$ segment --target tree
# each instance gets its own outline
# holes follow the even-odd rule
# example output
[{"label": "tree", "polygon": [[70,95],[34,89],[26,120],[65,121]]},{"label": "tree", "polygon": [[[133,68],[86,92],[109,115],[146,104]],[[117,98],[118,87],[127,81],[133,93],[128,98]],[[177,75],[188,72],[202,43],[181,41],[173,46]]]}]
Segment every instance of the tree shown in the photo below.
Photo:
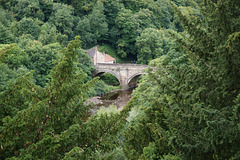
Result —
[{"label": "tree", "polygon": [[3,25],[8,28],[10,25],[14,20],[14,18],[12,14],[7,10],[4,10],[1,6],[0,8],[0,15],[1,13],[0,21],[2,24]]},{"label": "tree", "polygon": [[107,36],[106,41],[112,44],[112,46],[116,46],[116,41],[117,41],[120,34],[118,29],[115,24],[115,20],[117,16],[119,11],[124,7],[123,4],[119,3],[119,1],[117,0],[106,0],[102,3],[104,3],[104,13],[106,16],[106,20],[108,25],[109,31],[108,29],[108,34],[105,36]]},{"label": "tree", "polygon": [[157,4],[161,9],[162,15],[163,13],[162,19],[163,17],[162,22],[163,20],[162,25],[165,28],[170,28],[172,24],[172,22],[174,19],[174,11],[171,7],[171,6],[168,2],[167,0],[159,0],[156,2]]},{"label": "tree", "polygon": [[106,17],[104,14],[104,7],[102,2],[97,2],[92,11],[88,16],[86,16],[78,22],[78,24],[76,28],[76,34],[81,35],[85,47],[91,45],[95,44],[99,41],[105,40],[108,30],[108,26],[107,22]]},{"label": "tree", "polygon": [[13,42],[14,40],[14,38],[11,32],[10,33],[10,29],[9,31],[0,21],[0,44],[8,44]]},{"label": "tree", "polygon": [[178,58],[182,57],[182,52],[183,52],[180,46],[173,37],[173,35],[176,36],[181,37],[178,33],[170,29],[166,29],[158,30],[151,28],[146,28],[142,33],[137,39],[136,41],[136,45],[138,52],[138,56],[137,54],[138,59],[137,63],[148,64],[151,60],[159,58],[164,55],[166,55],[165,58],[168,59],[169,63],[176,65],[179,65],[185,62],[178,62]]},{"label": "tree", "polygon": [[[168,113],[168,109],[162,107],[165,107],[159,104],[164,103],[165,105],[166,101],[164,99],[167,95],[168,88],[159,84],[161,81],[166,82],[170,79],[172,75],[164,76],[166,75],[159,74],[158,70],[164,72],[169,67],[180,67],[181,65],[185,66],[187,62],[182,62],[182,59],[186,59],[182,53],[175,57],[172,57],[171,52],[169,52],[165,55],[161,56],[161,57],[151,61],[149,65],[151,66],[160,67],[154,74],[151,70],[146,76],[143,76],[137,89],[133,92],[132,97],[130,101],[127,106],[131,108],[131,111],[128,118],[127,117],[128,122],[125,127],[123,132],[124,138],[124,151],[128,159],[161,159],[167,154],[172,155],[176,154],[175,153],[170,143],[169,133],[169,129],[165,122],[167,118]],[[160,82],[153,80],[154,79],[153,75],[159,78],[161,78]],[[177,60],[180,63],[176,63]]]},{"label": "tree", "polygon": [[135,48],[133,44],[134,44],[136,36],[138,35],[137,30],[137,25],[134,18],[133,19],[133,14],[131,10],[126,9],[122,8],[120,12],[119,12],[115,22],[117,27],[120,31],[120,37],[122,37],[118,39],[117,44],[118,50],[117,50],[119,55],[122,57],[126,57],[128,54],[135,53]]},{"label": "tree", "polygon": [[[27,69],[23,67],[16,70],[9,69],[9,67],[5,64],[0,62],[0,75],[1,73],[0,82],[0,93],[4,91],[5,89],[6,91],[7,86],[12,83],[14,83],[14,82],[18,77],[27,73],[28,71]],[[1,120],[3,117],[0,118]]]},{"label": "tree", "polygon": [[[138,90],[133,97],[133,104],[142,107],[145,115],[136,122],[133,121],[125,134],[125,145],[130,151],[128,155],[132,160],[134,155],[148,157],[148,153],[154,153],[151,155],[166,157],[166,156],[185,159],[238,159],[239,155],[239,136],[240,132],[239,127],[239,80],[240,74],[239,69],[239,56],[237,56],[239,51],[239,33],[237,13],[240,12],[239,7],[240,3],[237,1],[213,1],[207,0],[202,3],[201,9],[204,18],[194,15],[184,15],[173,5],[180,18],[181,21],[185,27],[185,32],[182,36],[177,38],[183,48],[186,52],[179,58],[180,62],[185,59],[181,65],[176,65],[175,60],[169,61],[169,57],[163,56],[149,64],[154,65],[158,68],[154,73],[150,72],[145,81],[140,84]],[[141,140],[136,134],[141,135]],[[213,9],[217,6],[218,9]],[[143,126],[146,129],[142,130]],[[147,130],[149,132],[144,134]]]},{"label": "tree", "polygon": [[97,0],[80,0],[82,1],[75,0],[71,0],[71,4],[74,8],[75,10],[75,14],[79,16],[79,17],[89,14],[93,9],[93,8],[97,2]]},{"label": "tree", "polygon": [[37,21],[33,20],[35,19],[29,18],[24,18],[22,19],[18,22],[13,22],[10,27],[13,34],[17,37],[19,37],[24,34],[30,34],[36,39],[38,38],[40,31],[40,27],[37,22]]},{"label": "tree", "polygon": [[77,49],[77,60],[76,64],[77,68],[82,70],[83,72],[87,74],[87,81],[91,80],[92,79],[92,75],[95,70],[95,67],[94,69],[93,64],[90,57],[89,57],[88,53],[86,53],[83,49],[79,49],[78,51]]},{"label": "tree", "polygon": [[53,2],[51,1],[39,0],[39,5],[41,9],[44,14],[44,22],[47,22],[48,21],[50,17],[52,12],[53,12]]},{"label": "tree", "polygon": [[7,65],[10,69],[14,69],[16,70],[22,66],[26,66],[29,61],[29,58],[27,54],[20,48],[15,44],[1,44],[0,47],[0,62],[3,63],[7,64]]},{"label": "tree", "polygon": [[46,23],[41,26],[41,31],[38,39],[43,45],[47,45],[47,44],[59,42],[60,44],[65,45],[66,41],[67,43],[68,37],[65,35],[63,35],[57,31],[56,26],[52,25],[48,23]]},{"label": "tree", "polygon": [[38,18],[40,20],[44,20],[44,14],[41,9],[39,5],[39,1],[37,0],[13,0],[9,2],[10,8],[12,12],[13,12],[15,17],[18,21],[22,19],[23,17],[32,18]]},{"label": "tree", "polygon": [[36,84],[42,86],[42,87],[46,85],[46,84],[49,80],[50,79],[49,74],[54,65],[54,61],[56,61],[59,54],[59,50],[63,49],[59,43],[53,43],[43,46],[42,43],[27,38],[22,37],[21,39],[22,47],[28,55],[30,60],[29,59],[29,63],[26,65],[29,70],[33,70],[34,71],[33,76],[34,74],[34,79],[36,80]]},{"label": "tree", "polygon": [[144,0],[128,0],[130,1],[124,0],[120,0],[120,3],[123,3],[125,8],[133,11],[134,13],[139,11],[141,9],[145,7],[146,3]]},{"label": "tree", "polygon": [[164,44],[165,46],[166,44],[167,43],[163,41],[166,40],[162,37],[165,36],[159,31],[155,29],[151,28],[146,28],[136,40],[136,45],[138,52],[138,56],[137,54],[138,60],[137,62],[141,64],[148,64],[148,62],[163,55]]},{"label": "tree", "polygon": [[118,53],[121,57],[125,57],[135,55],[137,54],[135,45],[136,39],[142,32],[144,29],[149,28],[156,28],[156,27],[153,22],[154,22],[155,18],[156,18],[152,11],[148,9],[142,9],[138,12],[134,14],[131,10],[126,9],[122,8],[120,12],[119,12],[115,22],[117,27],[120,32],[120,37],[117,42],[118,52]]},{"label": "tree", "polygon": [[9,1],[5,0],[0,0],[0,3],[3,8],[6,8],[6,3]]},{"label": "tree", "polygon": [[54,24],[59,32],[64,35],[67,35],[69,40],[70,39],[73,37],[73,30],[75,18],[73,14],[74,9],[70,6],[64,5],[66,4],[54,3],[53,6],[53,10],[48,22]]},{"label": "tree", "polygon": [[113,140],[117,143],[115,136],[119,130],[118,127],[124,125],[123,121],[119,121],[119,114],[102,114],[91,117],[87,122],[83,123],[82,118],[86,116],[88,107],[83,104],[86,99],[86,94],[92,84],[93,85],[95,80],[85,83],[83,81],[86,74],[80,70],[76,70],[74,63],[77,59],[76,50],[79,49],[81,42],[77,36],[63,51],[63,55],[56,64],[51,73],[51,79],[47,86],[43,88],[33,84],[31,80],[31,75],[30,73],[20,77],[0,95],[0,101],[1,109],[14,108],[19,111],[9,113],[1,112],[1,116],[7,114],[2,120],[3,123],[0,128],[1,142],[2,149],[0,155],[1,159],[9,158],[14,159],[24,159],[28,158],[37,159],[68,159],[72,158],[83,159],[98,159],[100,152],[104,153],[114,149]]}]

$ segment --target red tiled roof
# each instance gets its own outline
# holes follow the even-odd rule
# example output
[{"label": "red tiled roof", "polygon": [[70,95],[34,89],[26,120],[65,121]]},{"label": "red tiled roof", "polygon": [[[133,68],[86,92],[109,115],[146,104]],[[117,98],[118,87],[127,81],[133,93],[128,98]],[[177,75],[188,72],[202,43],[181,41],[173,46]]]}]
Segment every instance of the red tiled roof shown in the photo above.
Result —
[{"label": "red tiled roof", "polygon": [[105,54],[105,62],[113,61],[117,60],[116,59],[107,54]]}]

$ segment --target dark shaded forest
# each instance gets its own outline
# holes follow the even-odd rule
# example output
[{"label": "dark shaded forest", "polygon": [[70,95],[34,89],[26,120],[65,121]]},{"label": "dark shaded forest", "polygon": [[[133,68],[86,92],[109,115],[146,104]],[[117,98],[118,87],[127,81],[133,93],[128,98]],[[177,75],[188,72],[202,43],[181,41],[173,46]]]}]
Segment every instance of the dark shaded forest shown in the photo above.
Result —
[{"label": "dark shaded forest", "polygon": [[[204,160],[208,159],[219,160],[229,159],[234,160],[240,159],[240,28],[240,0],[234,0],[80,0],[0,0],[0,150],[0,159],[96,159],[123,160],[128,159],[155,160],[159,159],[168,160]],[[114,106],[107,108],[102,108],[86,120],[85,118],[91,106],[84,104],[88,98],[117,89],[105,83],[116,83],[109,74],[104,76],[105,80],[93,78],[92,74],[95,70],[90,58],[84,49],[88,49],[99,44],[102,51],[113,55],[121,62],[128,62],[132,60],[139,64],[147,64],[157,70],[148,69],[147,74],[142,76],[138,86],[133,92],[131,99],[123,109],[119,110]]]}]

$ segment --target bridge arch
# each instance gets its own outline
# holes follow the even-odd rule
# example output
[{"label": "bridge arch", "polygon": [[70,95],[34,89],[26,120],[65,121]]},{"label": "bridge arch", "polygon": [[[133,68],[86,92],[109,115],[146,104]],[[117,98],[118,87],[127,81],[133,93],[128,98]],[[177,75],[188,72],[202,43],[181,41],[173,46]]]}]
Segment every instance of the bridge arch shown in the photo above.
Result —
[{"label": "bridge arch", "polygon": [[115,77],[116,77],[117,81],[118,79],[119,84],[121,84],[120,78],[116,73],[109,71],[99,71],[95,73],[94,73],[93,77],[95,77],[102,74],[106,73],[110,73],[111,74]]},{"label": "bridge arch", "polygon": [[134,85],[136,85],[137,79],[142,75],[146,73],[137,73],[133,75],[127,80],[127,83],[130,88],[131,87]]}]

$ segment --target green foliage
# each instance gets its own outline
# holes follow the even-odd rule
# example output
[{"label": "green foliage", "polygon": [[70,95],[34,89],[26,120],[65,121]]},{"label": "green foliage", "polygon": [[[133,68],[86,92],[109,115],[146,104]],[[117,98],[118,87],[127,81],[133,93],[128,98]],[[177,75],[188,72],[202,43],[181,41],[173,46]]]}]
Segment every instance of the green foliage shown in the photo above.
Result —
[{"label": "green foliage", "polygon": [[[29,77],[29,76],[31,73],[26,74],[26,70],[25,73],[23,70],[22,74],[24,74],[24,77],[23,75],[18,75],[15,71],[15,74],[12,70],[12,75],[10,75],[17,79],[11,79],[13,78],[9,76],[7,77],[8,83],[4,85],[8,85],[7,86],[3,86],[4,88],[3,92],[0,93],[1,101],[0,100],[1,110],[1,116],[0,114],[1,122],[1,126],[4,122],[3,118],[8,119],[16,115],[18,111],[20,111],[24,109],[26,109],[28,104],[25,102],[31,103],[27,96],[29,92],[26,93],[26,88],[30,88],[29,89],[32,87],[30,83],[32,83],[32,79],[30,79]],[[3,72],[6,70],[2,70]],[[25,79],[28,78],[29,78],[28,80]],[[19,74],[22,73],[20,72],[19,72]],[[20,70],[19,68],[18,72]],[[4,73],[3,76],[4,78]]]},{"label": "green foliage", "polygon": [[104,81],[100,80],[96,81],[96,82],[93,88],[90,89],[88,93],[88,97],[92,97],[102,95],[106,93],[114,90],[115,88],[116,90],[116,87],[109,85],[107,85]]},{"label": "green foliage", "polygon": [[0,93],[6,89],[8,85],[8,84],[12,83],[16,80],[18,76],[23,75],[28,72],[26,68],[19,68],[16,70],[9,69],[7,65],[3,63],[0,63],[0,76],[1,74],[0,81]]},{"label": "green foliage", "polygon": [[108,154],[103,155],[99,156],[102,160],[127,160],[127,159],[124,154],[123,150],[121,148],[117,148],[115,149],[111,152]]},{"label": "green foliage", "polygon": [[117,50],[119,55],[122,57],[126,57],[128,53],[135,53],[134,46],[135,38],[137,35],[137,31],[136,33],[137,28],[135,27],[138,25],[135,25],[132,11],[127,9],[121,9],[121,10],[118,14],[117,18],[116,19],[116,25],[120,31],[121,38],[117,41],[118,50]]},{"label": "green foliage", "polygon": [[[149,63],[157,68],[155,72],[149,71],[148,75],[144,78],[135,92],[130,105],[137,107],[144,111],[144,116],[134,120],[129,121],[128,125],[124,134],[125,138],[124,145],[126,148],[125,153],[129,159],[143,158],[147,157],[153,159],[159,156],[164,159],[236,159],[239,155],[239,116],[235,116],[239,113],[239,69],[239,58],[238,54],[239,48],[239,38],[238,18],[234,13],[239,12],[239,7],[240,3],[237,1],[228,1],[221,3],[218,1],[204,1],[201,8],[204,19],[195,14],[182,14],[178,8],[173,5],[174,9],[178,14],[186,32],[179,36],[175,36],[185,51],[185,54],[172,54],[178,49],[176,45],[173,51]],[[218,9],[215,10],[216,5]]]},{"label": "green foliage", "polygon": [[160,159],[160,156],[158,156],[158,152],[157,148],[154,143],[149,143],[149,146],[148,147],[144,147],[143,152],[144,159],[145,158],[149,160],[150,160]]},{"label": "green foliage", "polygon": [[76,13],[74,13],[80,17],[83,15],[85,15],[89,13],[93,10],[94,5],[96,4],[97,0],[80,0],[82,1],[76,0],[71,0],[71,4],[74,8]]},{"label": "green foliage", "polygon": [[119,82],[117,78],[113,75],[109,73],[106,73],[100,76],[101,78],[106,84],[115,86],[119,85]]},{"label": "green foliage", "polygon": [[[97,1],[81,0],[83,1],[73,0],[69,1],[63,0],[50,1],[40,0],[32,0],[28,1],[24,0],[12,0],[8,2],[2,0],[2,4],[4,8],[0,8],[2,17],[1,16],[0,20],[4,26],[0,25],[0,29],[2,34],[0,39],[1,43],[10,43],[18,41],[16,37],[20,37],[25,34],[31,34],[35,40],[39,40],[45,45],[57,42],[64,46],[76,35],[81,35],[84,48],[87,48],[98,43],[107,43],[114,47],[117,51],[120,58],[136,60],[138,52],[135,45],[136,39],[146,28],[159,28],[163,27],[181,31],[183,30],[179,21],[176,17],[166,1],[155,1],[151,0],[143,1],[144,0],[139,1],[133,0],[129,1],[121,0],[109,0]],[[196,3],[180,1],[179,6],[184,5],[183,10],[192,10],[192,8],[197,8]],[[196,9],[193,11],[198,14]]]},{"label": "green foliage", "polygon": [[135,12],[137,12],[142,8],[144,7],[146,2],[145,2],[142,0],[137,1],[139,0],[129,0],[131,1],[124,0],[120,0],[120,3],[123,3],[126,9],[129,9]]},{"label": "green foliage", "polygon": [[[160,128],[159,124],[164,125],[164,117],[159,110],[161,110],[160,106],[155,106],[158,110],[157,112],[155,108],[150,107],[157,102],[154,101],[159,101],[159,96],[160,98],[161,93],[159,93],[159,86],[155,83],[151,83],[151,78],[148,76],[144,76],[141,80],[141,82],[138,87],[136,91],[134,91],[132,97],[131,102],[128,106],[133,107],[131,111],[128,118],[128,122],[124,131],[124,150],[126,155],[128,159],[146,159],[151,157],[156,159],[165,154],[169,153],[172,149],[167,145],[169,141],[167,138],[169,134],[164,130],[167,128]],[[152,125],[152,119],[157,126]],[[149,114],[148,111],[153,111]]]},{"label": "green foliage", "polygon": [[10,25],[13,20],[14,20],[12,15],[7,11],[3,9],[2,8],[1,6],[0,9],[0,16],[1,14],[0,21],[0,44],[6,44],[13,43],[15,39],[9,28]]},{"label": "green foliage", "polygon": [[66,6],[68,5],[58,3],[54,3],[53,6],[53,10],[50,17],[48,22],[49,22],[55,25],[57,29],[61,34],[66,35],[67,35],[69,39],[73,37],[73,30],[75,17],[73,15],[73,11],[74,9],[70,6]]},{"label": "green foliage", "polygon": [[78,50],[77,51],[77,64],[76,62],[77,68],[78,68],[82,70],[83,72],[87,74],[87,80],[90,80],[92,77],[92,75],[95,70],[95,67],[94,69],[93,64],[90,58],[86,52],[84,50],[80,49]]},{"label": "green foliage", "polygon": [[0,21],[0,44],[8,44],[13,42],[14,40],[14,38],[10,31],[11,30],[8,30]]},{"label": "green foliage", "polygon": [[1,13],[0,21],[5,27],[9,27],[12,21],[13,23],[14,19],[14,18],[12,14],[7,10],[4,10],[0,5],[0,15]]},{"label": "green foliage", "polygon": [[147,28],[140,34],[142,35],[138,37],[136,41],[136,46],[138,49],[138,61],[136,62],[143,64],[148,64],[149,61],[156,58],[161,56],[163,53],[163,48],[165,44],[164,44],[163,40],[164,40],[163,36],[160,32],[155,29],[151,28]]},{"label": "green foliage", "polygon": [[6,8],[6,3],[9,1],[7,0],[0,0],[0,5],[4,8]]},{"label": "green foliage", "polygon": [[99,115],[107,113],[105,114],[109,115],[119,113],[119,111],[116,106],[112,105],[107,108],[103,107],[105,106],[102,107],[98,110],[97,110],[96,114]]},{"label": "green foliage", "polygon": [[[8,87],[8,89],[1,94],[8,96],[1,96],[0,104],[13,109],[13,106],[18,106],[18,113],[16,110],[6,114],[1,127],[1,144],[2,148],[1,153],[1,159],[10,158],[10,157],[21,158],[48,159],[63,158],[65,155],[70,157],[76,149],[72,150],[76,144],[84,149],[85,154],[79,155],[84,158],[88,157],[89,152],[96,148],[97,144],[98,148],[107,149],[103,142],[106,141],[106,145],[109,138],[113,139],[109,136],[105,137],[106,130],[112,121],[106,117],[100,116],[96,122],[93,117],[90,121],[83,125],[81,122],[81,117],[85,115],[86,106],[82,106],[86,97],[85,93],[94,81],[83,83],[83,80],[86,75],[81,71],[75,72],[74,61],[77,61],[77,55],[75,51],[79,48],[80,41],[78,36],[76,40],[69,44],[67,48],[64,49],[64,54],[51,72],[52,77],[47,87],[42,88],[33,84],[30,80],[30,76],[27,75],[19,78],[17,82]],[[115,129],[110,131],[111,134],[115,133]],[[98,127],[101,124],[106,128]],[[1,112],[1,119],[4,114],[5,113]],[[97,132],[92,131],[92,129],[97,129]],[[103,137],[107,138],[105,139],[98,139]],[[101,141],[101,145],[99,146],[99,141]],[[15,94],[8,94],[11,92]],[[77,135],[72,133],[79,133]]]},{"label": "green foliage", "polygon": [[119,11],[124,7],[122,3],[118,3],[120,2],[117,0],[104,0],[104,14],[106,15],[107,19],[106,19],[108,24],[108,28],[109,28],[107,41],[113,44],[115,44],[115,42],[118,38],[116,37],[119,35],[118,30],[115,25],[115,20],[117,16]]},{"label": "green foliage", "polygon": [[41,9],[44,14],[44,22],[47,22],[49,19],[53,10],[53,2],[52,1],[40,0],[39,1],[39,5]]},{"label": "green foliage", "polygon": [[10,69],[17,69],[21,67],[22,66],[26,66],[29,61],[29,56],[20,48],[15,44],[1,44],[0,47],[0,63],[4,63],[7,64]]},{"label": "green foliage", "polygon": [[65,43],[68,39],[69,38],[65,35],[61,35],[63,34],[59,33],[55,26],[48,23],[46,23],[42,25],[41,28],[40,34],[38,39],[43,45],[47,45],[47,44],[59,42],[61,44],[65,44],[64,41]]},{"label": "green foliage", "polygon": [[98,41],[103,40],[104,40],[108,31],[108,26],[105,15],[104,14],[104,10],[103,3],[99,2],[97,2],[93,9],[93,10],[89,15],[84,17],[79,21],[75,33],[82,36],[82,39],[84,43],[85,48],[86,47],[90,45],[96,44]]},{"label": "green foliage", "polygon": [[178,156],[169,154],[168,155],[164,155],[161,159],[166,160],[180,160],[182,159]]},{"label": "green foliage", "polygon": [[163,28],[168,28],[172,27],[172,22],[174,19],[174,12],[167,0],[159,0],[156,2],[157,4],[160,8],[163,15],[162,18],[162,24]]},{"label": "green foliage", "polygon": [[112,46],[109,44],[100,44],[98,50],[101,52],[103,52],[115,58],[116,59],[116,63],[130,63],[130,59],[126,58],[119,57],[121,56],[119,54],[118,56],[116,49]]},{"label": "green foliage", "polygon": [[[40,0],[13,0],[9,1],[1,0],[0,19],[0,135],[1,148],[0,153],[0,159],[150,159],[239,159],[239,150],[240,120],[239,115],[240,97],[239,88],[240,66],[239,49],[240,34],[239,27],[240,23],[239,14],[240,2],[236,0],[229,1],[213,0],[203,0],[201,4],[199,0],[170,0],[171,4],[164,0],[104,0],[100,1],[78,0],[67,1],[63,0],[50,1]],[[139,86],[132,96],[131,102],[119,113],[114,107],[107,110],[102,109],[87,121],[82,122],[89,108],[83,102],[90,96],[102,94],[114,89],[112,86],[108,86],[102,81],[91,80],[91,74],[94,70],[89,57],[80,47],[81,42],[78,37],[73,41],[61,52],[60,51],[74,36],[80,34],[85,46],[99,43],[112,45],[113,50],[109,50],[129,60],[138,58],[138,62],[156,67],[141,79]],[[108,49],[104,45],[103,49],[107,53]],[[25,74],[29,70],[36,71]],[[113,79],[107,75],[108,80]],[[174,31],[183,32],[179,34]]]},{"label": "green foliage", "polygon": [[137,39],[136,42],[136,46],[138,50],[138,56],[137,54],[138,59],[137,63],[146,64],[148,64],[151,60],[159,58],[164,55],[168,55],[167,56],[168,61],[171,61],[171,63],[176,63],[180,64],[183,62],[178,62],[181,57],[182,52],[183,52],[181,48],[176,42],[173,37],[173,35],[176,36],[180,37],[182,36],[172,30],[168,29],[169,30],[158,30],[151,28],[146,28],[142,33]]},{"label": "green foliage", "polygon": [[[62,47],[57,43],[47,45],[43,46],[42,45],[40,42],[36,41],[31,41],[31,39],[26,39],[26,43],[22,44],[22,46],[30,58],[30,62],[27,64],[27,68],[30,70],[34,70],[34,79],[36,79],[36,84],[41,86],[45,86],[47,82],[48,82],[50,77],[49,76],[50,71],[53,67],[54,61],[55,59],[56,61],[59,50],[61,50]],[[24,41],[22,40],[21,40],[22,42]]]},{"label": "green foliage", "polygon": [[0,82],[0,94],[4,89],[5,91],[6,87],[8,84],[9,83],[15,79],[16,79],[16,72],[15,72],[8,68],[6,64],[0,63],[0,75],[1,73]]},{"label": "green foliage", "polygon": [[38,0],[11,0],[9,3],[11,11],[14,13],[14,17],[18,20],[20,20],[24,17],[27,17],[36,18],[40,20],[44,20],[44,14],[41,9]]},{"label": "green foliage", "polygon": [[151,10],[147,9],[142,9],[138,12],[134,14],[131,10],[122,8],[121,11],[120,10],[116,19],[116,25],[118,29],[120,32],[120,37],[117,42],[118,52],[118,54],[122,57],[127,57],[127,55],[132,55],[136,54],[136,49],[135,44],[137,36],[145,29],[148,28],[156,28],[156,27],[153,22],[155,21],[155,16]]},{"label": "green foliage", "polygon": [[40,32],[40,28],[36,21],[37,20],[35,20],[31,18],[24,18],[22,19],[18,22],[13,22],[10,27],[11,27],[11,30],[13,34],[17,37],[18,37],[24,34],[28,34],[32,35],[36,40],[38,37]]}]

